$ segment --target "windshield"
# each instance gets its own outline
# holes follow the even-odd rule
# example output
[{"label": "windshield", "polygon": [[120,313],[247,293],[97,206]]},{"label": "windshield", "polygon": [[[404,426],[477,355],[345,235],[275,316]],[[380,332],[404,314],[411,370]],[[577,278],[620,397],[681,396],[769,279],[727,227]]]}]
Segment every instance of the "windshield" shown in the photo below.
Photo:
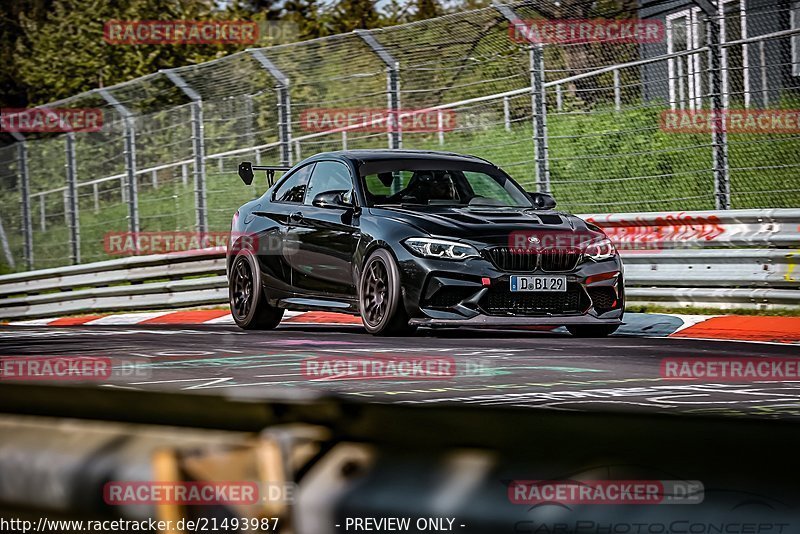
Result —
[{"label": "windshield", "polygon": [[531,203],[524,191],[515,183],[502,173],[491,174],[474,170],[431,169],[418,170],[397,170],[364,175],[365,191],[368,205],[373,206],[405,204],[429,205],[464,206],[530,207]]}]

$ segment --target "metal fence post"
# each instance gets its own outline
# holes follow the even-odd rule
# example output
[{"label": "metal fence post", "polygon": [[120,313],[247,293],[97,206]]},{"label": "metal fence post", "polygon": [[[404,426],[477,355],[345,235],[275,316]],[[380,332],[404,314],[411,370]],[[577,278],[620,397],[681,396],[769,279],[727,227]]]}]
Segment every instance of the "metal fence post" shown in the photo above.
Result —
[{"label": "metal fence post", "polygon": [[18,165],[19,187],[21,198],[22,231],[23,241],[23,251],[26,269],[32,271],[34,262],[33,239],[33,228],[31,208],[30,178],[29,176],[27,143],[24,136],[16,132],[10,132],[17,142],[18,156]]},{"label": "metal fence post", "polygon": [[205,154],[202,97],[177,74],[171,70],[164,70],[163,72],[168,78],[173,83],[191,100],[191,115],[194,170],[195,201],[196,209],[196,227],[198,232],[205,234],[208,230]]},{"label": "metal fence post", "polygon": [[15,263],[6,234],[5,230],[2,223],[2,218],[0,218],[0,248],[2,248],[7,263],[12,270],[16,268]]},{"label": "metal fence post", "polygon": [[709,16],[706,23],[708,50],[708,62],[709,66],[708,77],[710,107],[714,117],[712,132],[712,138],[715,209],[720,210],[731,209],[731,199],[727,135],[726,128],[725,104],[723,92],[724,83],[721,75],[722,63],[722,56],[720,42],[720,21],[713,16]]},{"label": "metal fence post", "polygon": [[536,162],[536,191],[550,193],[550,183],[548,153],[547,128],[546,98],[544,86],[544,73],[543,48],[541,44],[530,46],[530,66],[531,92],[533,116],[533,128]]},{"label": "metal fence post", "polygon": [[400,126],[400,112],[401,108],[400,97],[400,87],[399,64],[395,59],[375,38],[369,31],[363,30],[355,30],[355,32],[381,60],[386,65],[387,79],[387,100],[389,111],[389,119],[387,122],[387,131],[389,146],[390,149],[398,149],[402,148],[402,134]]},{"label": "metal fence post", "polygon": [[248,94],[245,97],[245,110],[246,132],[246,141],[249,146],[255,146],[254,117],[253,99],[252,95]]},{"label": "metal fence post", "polygon": [[46,210],[45,199],[44,194],[39,194],[40,208],[40,227],[42,232],[46,231]]},{"label": "metal fence post", "polygon": [[66,134],[66,167],[67,189],[67,218],[70,237],[69,238],[71,260],[73,264],[79,264],[81,260],[80,255],[80,231],[78,205],[77,184],[75,149],[75,135],[72,131]]},{"label": "metal fence post", "polygon": [[292,164],[292,154],[291,145],[292,141],[291,120],[290,81],[286,75],[268,58],[258,49],[248,49],[248,51],[268,72],[276,82],[278,118],[278,136],[281,149],[281,165],[288,166]]},{"label": "metal fence post", "polygon": [[140,227],[138,207],[138,185],[136,175],[135,127],[133,114],[112,95],[107,90],[101,89],[99,92],[104,99],[122,116],[124,123],[124,151],[126,175],[125,186],[126,195],[124,195],[128,204],[128,226],[129,232],[136,234],[140,231]]},{"label": "metal fence post", "polygon": [[[550,192],[550,185],[547,140],[546,104],[544,84],[545,78],[544,68],[543,49],[542,43],[529,46],[529,60],[531,87],[532,119],[533,134],[536,164],[536,191],[541,192]],[[510,6],[493,1],[492,6],[510,23],[514,24],[521,19]]]}]

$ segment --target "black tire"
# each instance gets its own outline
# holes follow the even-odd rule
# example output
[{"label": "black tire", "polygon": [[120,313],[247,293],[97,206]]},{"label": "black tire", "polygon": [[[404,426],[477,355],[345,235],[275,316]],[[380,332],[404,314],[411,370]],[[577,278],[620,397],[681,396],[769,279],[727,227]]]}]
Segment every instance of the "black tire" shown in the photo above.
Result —
[{"label": "black tire", "polygon": [[616,332],[620,325],[570,325],[566,327],[572,336],[582,338],[597,338],[606,337]]},{"label": "black tire", "polygon": [[229,277],[229,300],[232,316],[237,325],[246,330],[271,330],[278,326],[284,313],[284,309],[269,305],[261,284],[261,276],[256,258],[250,250],[241,250],[232,261]]},{"label": "black tire", "polygon": [[364,263],[359,284],[359,304],[362,320],[367,331],[374,335],[403,335],[413,332],[416,328],[408,324],[408,318],[402,298],[399,270],[393,256],[387,251],[383,249],[378,249],[368,257]]}]

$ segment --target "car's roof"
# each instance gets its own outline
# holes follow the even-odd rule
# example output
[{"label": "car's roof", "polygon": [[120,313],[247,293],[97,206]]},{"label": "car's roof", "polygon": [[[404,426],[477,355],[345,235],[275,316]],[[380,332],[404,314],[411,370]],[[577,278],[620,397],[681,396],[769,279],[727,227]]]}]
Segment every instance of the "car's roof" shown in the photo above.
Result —
[{"label": "car's roof", "polygon": [[420,150],[385,149],[357,149],[318,153],[314,158],[329,156],[338,157],[342,157],[363,162],[372,161],[381,161],[403,159],[426,160],[444,160],[458,162],[468,162],[495,165],[487,160],[474,156],[442,151]]}]

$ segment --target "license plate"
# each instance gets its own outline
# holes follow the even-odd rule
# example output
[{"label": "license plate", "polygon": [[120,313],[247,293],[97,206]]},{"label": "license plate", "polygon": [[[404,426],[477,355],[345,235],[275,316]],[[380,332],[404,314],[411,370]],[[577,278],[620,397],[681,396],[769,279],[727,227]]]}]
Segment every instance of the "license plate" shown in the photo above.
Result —
[{"label": "license plate", "polygon": [[523,292],[527,291],[540,292],[565,292],[567,288],[566,276],[510,276],[510,292]]}]

